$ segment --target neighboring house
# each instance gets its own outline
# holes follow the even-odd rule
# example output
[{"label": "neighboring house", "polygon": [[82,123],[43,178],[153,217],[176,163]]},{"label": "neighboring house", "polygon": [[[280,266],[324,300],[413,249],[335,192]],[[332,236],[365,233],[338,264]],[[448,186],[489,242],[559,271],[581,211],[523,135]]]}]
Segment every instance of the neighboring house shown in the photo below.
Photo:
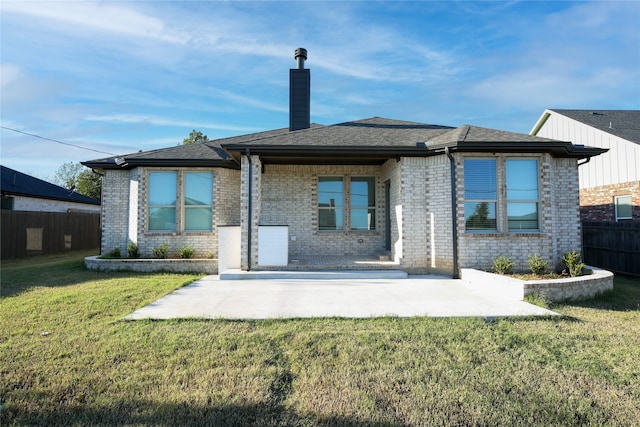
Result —
[{"label": "neighboring house", "polygon": [[5,210],[51,212],[100,212],[100,201],[77,193],[34,177],[0,165],[1,171],[0,185],[1,197],[1,208]]},{"label": "neighboring house", "polygon": [[[102,253],[119,248],[125,253],[128,242],[137,242],[143,256],[150,256],[151,248],[169,242],[174,253],[183,246],[192,245],[200,255],[208,253],[219,259],[237,251],[238,269],[325,267],[329,264],[317,260],[352,258],[363,260],[389,256],[391,265],[411,273],[447,274],[457,278],[460,268],[490,268],[495,258],[505,254],[516,261],[516,268],[527,269],[527,256],[537,254],[555,265],[566,251],[580,249],[581,241],[578,196],[578,163],[605,151],[539,137],[471,126],[452,127],[386,119],[377,117],[325,126],[309,123],[309,70],[304,68],[305,52],[297,51],[298,69],[291,70],[290,123],[288,128],[84,162],[88,166],[103,172]],[[228,228],[238,231],[230,245],[218,243],[227,237]],[[285,260],[271,261],[281,251]]]},{"label": "neighboring house", "polygon": [[579,169],[581,216],[583,221],[610,221],[631,220],[640,221],[640,110],[580,110],[546,109],[531,131],[533,135],[608,149],[608,152],[582,163]]}]

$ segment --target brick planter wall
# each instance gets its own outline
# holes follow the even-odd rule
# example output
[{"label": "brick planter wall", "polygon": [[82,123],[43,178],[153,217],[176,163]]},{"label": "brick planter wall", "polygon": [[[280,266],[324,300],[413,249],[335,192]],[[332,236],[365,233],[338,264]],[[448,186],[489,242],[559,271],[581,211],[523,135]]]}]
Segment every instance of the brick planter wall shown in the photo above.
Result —
[{"label": "brick planter wall", "polygon": [[218,274],[218,263],[217,259],[101,259],[96,256],[85,257],[85,265],[89,270],[102,271],[124,271],[147,272],[161,272],[186,273],[195,273]]},{"label": "brick planter wall", "polygon": [[555,302],[570,300],[574,301],[588,299],[609,290],[613,290],[613,272],[589,266],[585,268],[592,274],[576,277],[556,279],[526,281],[511,277],[473,269],[462,269],[462,280],[475,284],[489,292],[495,293],[496,297],[504,297],[522,299],[527,295],[539,295],[550,301]]}]

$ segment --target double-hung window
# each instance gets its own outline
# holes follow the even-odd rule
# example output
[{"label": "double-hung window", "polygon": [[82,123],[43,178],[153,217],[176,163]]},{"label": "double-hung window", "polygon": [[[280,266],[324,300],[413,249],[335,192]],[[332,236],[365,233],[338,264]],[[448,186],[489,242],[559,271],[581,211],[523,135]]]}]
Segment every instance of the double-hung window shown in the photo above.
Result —
[{"label": "double-hung window", "polygon": [[356,230],[375,230],[375,177],[353,177],[351,180],[350,191],[351,229]]},{"label": "double-hung window", "polygon": [[319,177],[318,182],[318,224],[319,230],[344,230],[344,189],[342,177]]},{"label": "double-hung window", "polygon": [[210,172],[151,171],[148,176],[148,230],[154,232],[199,231],[212,231],[212,212],[213,198],[212,194],[213,176]]},{"label": "double-hung window", "polygon": [[464,176],[465,218],[466,230],[473,231],[497,231],[497,226],[496,208],[497,202],[497,184],[496,159],[466,159],[464,162]]},{"label": "double-hung window", "polygon": [[506,159],[506,181],[507,211],[508,231],[530,231],[539,229],[539,213],[538,168],[538,161],[534,159]]}]

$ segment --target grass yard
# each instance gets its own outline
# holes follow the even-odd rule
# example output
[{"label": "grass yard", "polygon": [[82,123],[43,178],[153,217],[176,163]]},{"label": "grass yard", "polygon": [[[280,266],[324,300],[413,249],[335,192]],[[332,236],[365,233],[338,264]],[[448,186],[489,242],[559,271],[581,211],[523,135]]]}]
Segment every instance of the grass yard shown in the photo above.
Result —
[{"label": "grass yard", "polygon": [[198,278],[192,275],[168,274],[103,273],[84,270],[81,253],[72,258],[44,258],[2,263],[0,311],[0,425],[213,426],[305,426],[328,425],[381,426],[470,425],[616,425],[625,426],[640,425],[640,280],[616,277],[614,292],[588,302],[552,306],[564,317],[537,319],[502,319],[488,323],[480,319],[387,318],[358,320],[330,319],[249,321],[197,320],[167,321],[122,321],[124,315]]}]

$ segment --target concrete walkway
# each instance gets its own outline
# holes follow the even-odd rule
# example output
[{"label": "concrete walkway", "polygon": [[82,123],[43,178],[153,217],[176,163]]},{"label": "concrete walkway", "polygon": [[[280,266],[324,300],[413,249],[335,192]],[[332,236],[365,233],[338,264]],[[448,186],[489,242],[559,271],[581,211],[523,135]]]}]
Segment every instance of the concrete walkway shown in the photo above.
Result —
[{"label": "concrete walkway", "polygon": [[213,318],[232,319],[301,318],[324,317],[364,318],[385,316],[408,317],[418,316],[441,317],[489,317],[557,315],[557,313],[520,301],[509,292],[502,292],[494,286],[484,287],[480,284],[434,276],[410,276],[404,279],[387,278],[367,279],[358,278],[329,280],[319,280],[311,278],[295,278],[223,280],[216,276],[207,276],[164,297],[130,314],[127,319]]}]

